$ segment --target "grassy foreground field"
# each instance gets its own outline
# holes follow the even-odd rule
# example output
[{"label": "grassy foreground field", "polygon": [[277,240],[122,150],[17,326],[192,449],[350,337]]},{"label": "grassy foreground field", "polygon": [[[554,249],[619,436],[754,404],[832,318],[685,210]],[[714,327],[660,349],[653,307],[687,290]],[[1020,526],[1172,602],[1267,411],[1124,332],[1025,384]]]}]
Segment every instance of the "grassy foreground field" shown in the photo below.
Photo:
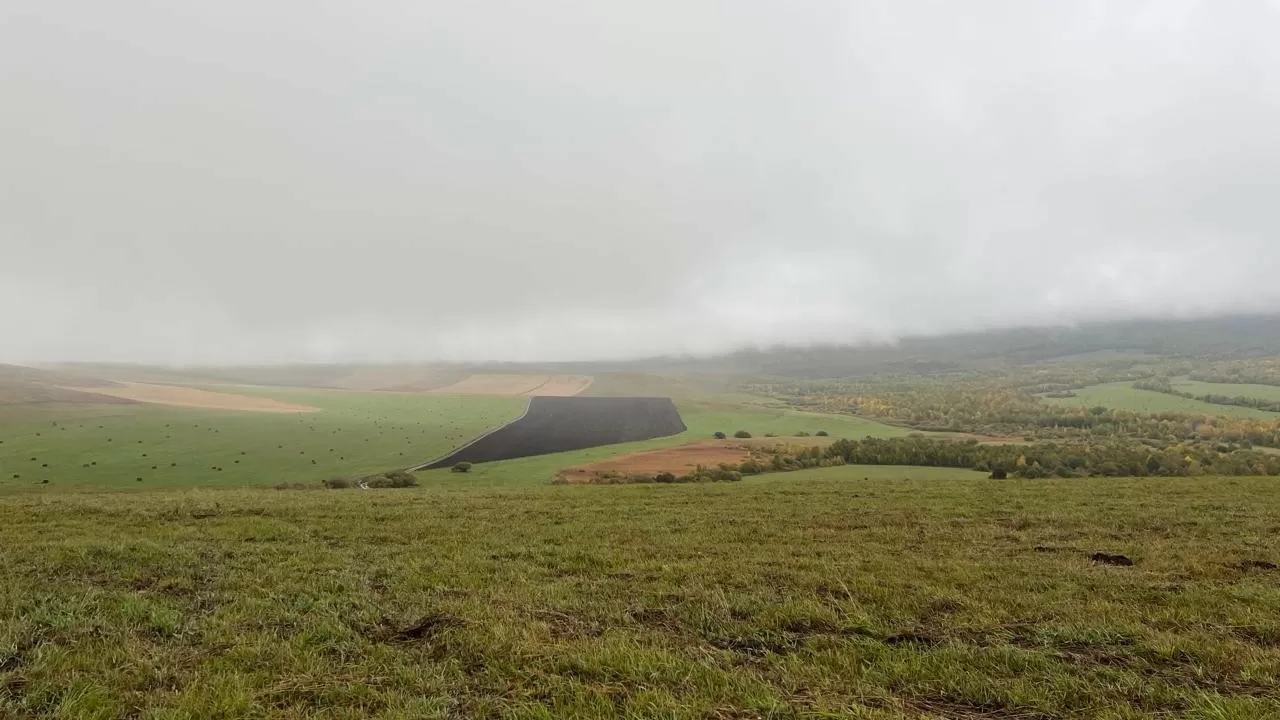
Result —
[{"label": "grassy foreground field", "polygon": [[[486,490],[446,475],[418,489],[387,491],[170,490],[120,493],[54,492],[0,497],[0,717],[117,718],[235,717],[776,718],[1272,718],[1280,716],[1280,575],[1264,562],[1279,562],[1280,496],[1272,479],[988,481],[962,471],[847,467],[757,477],[731,484],[667,486],[514,486]],[[1092,563],[1095,550],[1128,555],[1131,568]]]}]

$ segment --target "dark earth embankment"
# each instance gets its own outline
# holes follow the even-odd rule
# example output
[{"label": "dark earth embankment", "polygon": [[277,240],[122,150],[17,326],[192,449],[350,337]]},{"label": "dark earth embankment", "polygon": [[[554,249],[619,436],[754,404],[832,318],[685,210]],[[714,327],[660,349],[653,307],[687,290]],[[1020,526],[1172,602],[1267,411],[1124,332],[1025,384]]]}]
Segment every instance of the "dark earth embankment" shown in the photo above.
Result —
[{"label": "dark earth embankment", "polygon": [[684,431],[686,427],[671,399],[655,397],[577,397],[533,397],[527,413],[519,419],[445,456],[414,469],[429,469],[449,466],[458,462],[478,463],[547,454],[620,443],[640,441],[677,434]]}]

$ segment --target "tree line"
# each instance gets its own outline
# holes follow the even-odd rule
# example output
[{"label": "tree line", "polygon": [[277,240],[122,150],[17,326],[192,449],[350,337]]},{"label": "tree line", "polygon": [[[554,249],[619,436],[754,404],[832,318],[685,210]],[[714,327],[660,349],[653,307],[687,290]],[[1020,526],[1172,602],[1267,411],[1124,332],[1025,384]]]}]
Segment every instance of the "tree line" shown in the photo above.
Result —
[{"label": "tree line", "polygon": [[1166,376],[1136,381],[1132,386],[1137,389],[1147,390],[1218,405],[1247,407],[1263,411],[1280,413],[1280,402],[1253,397],[1218,394],[1198,394],[1177,390]]},{"label": "tree line", "polygon": [[628,483],[697,483],[735,481],[757,474],[849,465],[881,465],[943,467],[987,472],[991,478],[1169,477],[1190,476],[1280,476],[1280,456],[1236,446],[1180,443],[1161,448],[1124,441],[1097,443],[1076,442],[997,445],[923,437],[891,438],[867,438],[860,440],[840,439],[827,446],[781,445],[753,449],[752,457],[738,464],[723,464],[713,467],[699,466],[691,472],[678,476],[668,472],[653,474],[627,474],[609,471],[597,473],[591,482],[603,484]]},{"label": "tree line", "polygon": [[[1280,475],[1280,456],[1236,446],[1201,443],[1181,443],[1162,448],[1123,441],[1096,443],[981,444],[973,440],[961,442],[926,437],[886,438],[868,438],[860,440],[841,439],[826,447],[780,447],[772,450],[766,469],[780,471],[837,465],[909,465],[971,469],[990,473],[996,477],[1010,476],[1019,478],[1108,476],[1117,477],[1219,475]],[[740,467],[741,473],[750,474],[757,468]]]}]

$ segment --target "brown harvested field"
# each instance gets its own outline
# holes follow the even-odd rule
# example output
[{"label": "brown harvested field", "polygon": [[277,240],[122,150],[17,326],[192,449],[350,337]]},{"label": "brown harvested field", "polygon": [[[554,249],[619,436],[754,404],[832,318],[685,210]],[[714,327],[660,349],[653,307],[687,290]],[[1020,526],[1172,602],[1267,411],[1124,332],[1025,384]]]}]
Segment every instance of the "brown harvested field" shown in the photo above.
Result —
[{"label": "brown harvested field", "polygon": [[595,482],[601,473],[616,473],[624,475],[653,475],[664,471],[681,476],[693,470],[699,465],[714,467],[722,463],[739,464],[753,455],[747,440],[704,440],[684,445],[647,451],[636,452],[565,469],[560,473],[569,484],[589,484]]},{"label": "brown harvested field", "polygon": [[579,394],[591,384],[592,380],[591,376],[559,376],[503,374],[475,374],[453,384],[431,390],[432,393],[448,394],[539,396],[573,396]]},{"label": "brown harvested field", "polygon": [[304,405],[287,403],[271,399],[202,390],[187,387],[128,382],[123,382],[108,386],[73,388],[66,389],[97,395],[146,403],[238,411],[267,412],[319,412],[319,408]]},{"label": "brown harvested field", "polygon": [[546,382],[549,377],[541,375],[484,374],[486,375],[473,375],[452,384],[432,390],[433,393],[448,394],[502,395],[523,395]]},{"label": "brown harvested field", "polygon": [[[74,385],[80,387],[107,383],[99,379],[29,367],[0,364],[0,424],[33,422],[73,415],[80,416],[97,412],[111,412],[105,408],[135,402],[124,398],[112,397],[71,389],[65,386]],[[92,406],[102,406],[103,410],[86,410]]]},{"label": "brown harvested field", "polygon": [[349,372],[333,378],[327,383],[327,387],[366,391],[382,390],[400,392],[424,392],[454,383],[465,377],[465,374],[448,368],[429,366],[374,365],[353,367]]},{"label": "brown harvested field", "polygon": [[550,376],[545,382],[523,394],[533,396],[556,397],[576,396],[581,393],[591,385],[593,380],[592,376]]}]

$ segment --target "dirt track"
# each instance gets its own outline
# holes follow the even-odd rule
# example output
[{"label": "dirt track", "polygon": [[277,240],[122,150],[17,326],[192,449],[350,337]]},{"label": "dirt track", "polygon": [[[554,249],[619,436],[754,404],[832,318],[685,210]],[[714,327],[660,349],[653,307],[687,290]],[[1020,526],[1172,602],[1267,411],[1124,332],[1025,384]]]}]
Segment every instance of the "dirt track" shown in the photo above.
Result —
[{"label": "dirt track", "polygon": [[201,390],[186,387],[128,382],[121,382],[110,386],[65,388],[71,390],[146,403],[225,410],[261,412],[313,412],[321,409],[310,406],[286,403],[277,400]]}]

